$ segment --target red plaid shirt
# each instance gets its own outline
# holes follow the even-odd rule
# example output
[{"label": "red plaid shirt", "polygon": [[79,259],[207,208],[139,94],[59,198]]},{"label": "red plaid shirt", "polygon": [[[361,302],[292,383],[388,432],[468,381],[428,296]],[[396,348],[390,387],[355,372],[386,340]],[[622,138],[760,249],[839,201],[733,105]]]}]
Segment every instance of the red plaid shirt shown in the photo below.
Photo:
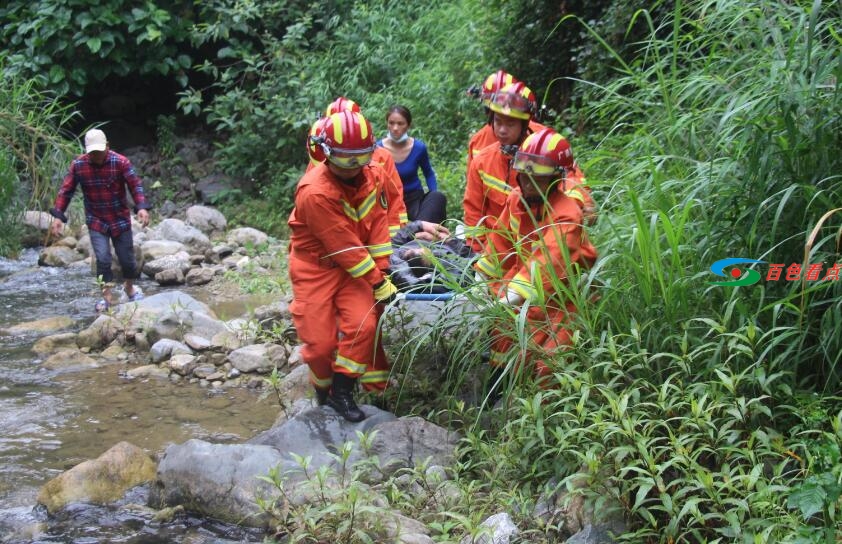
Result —
[{"label": "red plaid shirt", "polygon": [[74,160],[60,188],[53,207],[49,213],[67,223],[65,212],[78,185],[81,185],[87,224],[90,229],[115,237],[131,228],[131,214],[126,197],[126,188],[127,184],[135,203],[135,210],[148,208],[144,194],[141,180],[137,175],[129,159],[124,156],[109,150],[105,161],[101,166],[91,162],[88,154],[81,155]]}]

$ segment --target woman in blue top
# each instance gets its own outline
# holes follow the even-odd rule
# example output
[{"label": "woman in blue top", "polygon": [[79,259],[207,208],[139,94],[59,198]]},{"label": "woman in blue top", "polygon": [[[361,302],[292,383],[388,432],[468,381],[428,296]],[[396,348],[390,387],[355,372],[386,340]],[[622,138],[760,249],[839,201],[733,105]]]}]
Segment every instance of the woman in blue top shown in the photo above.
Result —
[{"label": "woman in blue top", "polygon": [[[413,120],[409,109],[400,105],[393,105],[387,112],[386,120],[388,128],[387,137],[377,141],[378,145],[389,151],[393,157],[403,185],[403,196],[409,220],[416,220],[440,223],[446,218],[446,197],[437,190],[437,182],[435,172],[431,166],[426,145],[421,140],[409,136],[408,131]],[[427,188],[426,193],[418,174],[419,167],[423,172]]]}]

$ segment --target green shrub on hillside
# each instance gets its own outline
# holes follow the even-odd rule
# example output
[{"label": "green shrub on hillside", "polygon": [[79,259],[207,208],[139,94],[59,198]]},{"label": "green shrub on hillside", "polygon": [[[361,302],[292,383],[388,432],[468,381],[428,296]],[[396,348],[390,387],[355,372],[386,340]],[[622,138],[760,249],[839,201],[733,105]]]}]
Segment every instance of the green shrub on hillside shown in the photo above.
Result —
[{"label": "green shrub on hillside", "polygon": [[[224,67],[208,63],[201,68],[216,79],[208,89],[192,89],[182,94],[180,105],[186,111],[203,114],[228,140],[218,153],[226,170],[237,176],[255,181],[262,197],[272,195],[276,213],[285,214],[291,209],[292,187],[306,164],[305,137],[313,121],[335,97],[343,95],[358,102],[380,136],[385,132],[385,108],[397,101],[412,109],[414,120],[413,133],[428,142],[434,166],[447,175],[441,182],[443,189],[461,198],[463,179],[461,169],[450,166],[461,161],[470,132],[482,123],[479,107],[464,97],[464,90],[494,65],[493,60],[484,58],[472,37],[471,2],[411,4],[380,1],[350,5],[346,16],[325,17],[321,4],[301,11],[287,24],[283,36],[260,34],[260,48],[227,47]],[[458,201],[451,206],[452,214],[460,214]],[[257,19],[264,14],[257,10],[246,16]]]},{"label": "green shrub on hillside", "polygon": [[24,78],[38,77],[58,95],[69,94],[77,97],[82,96],[86,87],[112,76],[125,77],[130,76],[171,75],[183,85],[187,80],[186,70],[192,65],[188,44],[188,31],[194,17],[194,3],[186,0],[169,2],[165,5],[149,0],[143,3],[114,0],[99,1],[39,0],[32,1],[10,0],[0,10],[0,39],[8,45],[9,58],[6,69]]}]

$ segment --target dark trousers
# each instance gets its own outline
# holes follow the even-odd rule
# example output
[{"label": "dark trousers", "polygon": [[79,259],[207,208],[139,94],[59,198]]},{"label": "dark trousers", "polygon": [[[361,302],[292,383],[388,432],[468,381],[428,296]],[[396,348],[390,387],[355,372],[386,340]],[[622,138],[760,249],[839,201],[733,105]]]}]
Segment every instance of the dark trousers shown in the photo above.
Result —
[{"label": "dark trousers", "polygon": [[111,248],[109,242],[113,243],[114,249],[121,267],[124,279],[137,279],[137,269],[133,246],[132,230],[125,231],[113,238],[97,231],[89,230],[92,247],[95,255],[97,276],[102,278],[105,283],[113,281]]},{"label": "dark trousers", "polygon": [[404,194],[404,200],[407,210],[408,217],[410,221],[418,220],[439,223],[443,222],[446,217],[446,198],[443,193],[436,191],[431,191],[426,193],[423,191],[413,191]]}]

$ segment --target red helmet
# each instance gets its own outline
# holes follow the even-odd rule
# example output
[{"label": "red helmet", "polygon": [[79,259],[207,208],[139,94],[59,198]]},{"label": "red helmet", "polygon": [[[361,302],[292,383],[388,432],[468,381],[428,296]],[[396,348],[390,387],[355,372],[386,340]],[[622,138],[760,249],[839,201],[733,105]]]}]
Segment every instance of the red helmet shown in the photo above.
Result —
[{"label": "red helmet", "polygon": [[537,110],[537,102],[534,93],[523,82],[516,82],[505,86],[499,91],[493,94],[491,98],[488,106],[493,112],[502,114],[507,116],[524,120],[530,120]]},{"label": "red helmet", "polygon": [[307,140],[307,149],[311,162],[318,163],[325,161],[326,156],[322,147],[319,141],[319,134],[321,133],[328,118],[326,117],[322,117],[315,121],[311,127]]},{"label": "red helmet", "polygon": [[486,78],[479,93],[479,97],[485,106],[488,106],[493,95],[503,89],[506,86],[518,82],[517,78],[502,70],[498,70],[497,72],[493,73]]},{"label": "red helmet", "polygon": [[331,115],[324,119],[318,138],[318,143],[322,148],[328,162],[332,163],[341,168],[356,168],[369,163],[375,147],[375,140],[371,125],[361,113],[346,110]]},{"label": "red helmet", "polygon": [[358,104],[352,100],[342,97],[338,97],[326,108],[325,116],[329,116],[335,113],[338,113],[342,111],[361,112],[361,110]]},{"label": "red helmet", "polygon": [[515,156],[512,167],[515,171],[541,176],[553,176],[562,174],[569,168],[573,166],[573,155],[568,141],[562,136],[550,128],[544,128],[528,136],[522,143]]}]

